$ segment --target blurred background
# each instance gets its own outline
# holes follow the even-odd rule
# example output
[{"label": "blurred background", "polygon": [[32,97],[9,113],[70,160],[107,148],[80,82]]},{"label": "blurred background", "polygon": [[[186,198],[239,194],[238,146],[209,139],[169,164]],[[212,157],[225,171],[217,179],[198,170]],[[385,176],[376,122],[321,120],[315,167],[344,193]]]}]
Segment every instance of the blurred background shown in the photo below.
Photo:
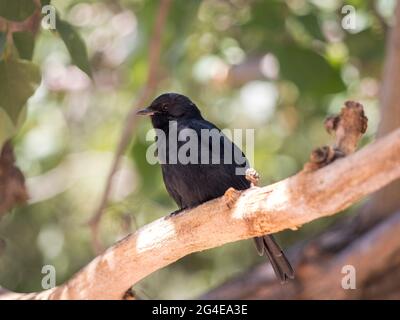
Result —
[{"label": "blurred background", "polygon": [[[378,96],[387,31],[392,22],[396,0],[366,1],[312,0],[262,1],[241,0],[217,1],[177,0],[172,2],[162,33],[160,63],[157,69],[159,82],[153,98],[163,92],[178,92],[189,96],[199,107],[205,117],[222,128],[255,128],[254,166],[261,175],[263,185],[285,178],[301,170],[313,148],[331,142],[323,126],[323,119],[328,115],[339,111],[344,101],[351,99],[362,102],[369,120],[368,132],[361,143],[368,143],[375,135],[379,121]],[[149,69],[149,45],[159,2],[139,0],[107,0],[103,1],[53,0],[59,16],[75,28],[85,44],[92,77],[76,66],[59,34],[42,28],[36,37],[32,62],[40,66],[42,77],[41,84],[27,103],[26,118],[13,140],[18,166],[25,176],[30,198],[27,205],[15,208],[2,217],[0,224],[0,284],[10,290],[24,292],[41,290],[42,265],[53,264],[57,272],[57,284],[62,283],[96,256],[86,222],[92,217],[98,205],[126,117],[146,82]],[[105,248],[142,226],[177,209],[162,184],[160,166],[146,163],[146,134],[151,127],[149,119],[140,119],[137,123],[129,147],[113,180],[113,189],[100,226],[99,237]],[[203,252],[190,255],[144,279],[135,288],[140,295],[149,298],[195,298],[254,265],[265,262],[264,258],[258,257],[251,241],[241,241]],[[280,233],[277,238],[283,247],[315,236],[334,222],[339,215],[305,225],[299,230]],[[342,21],[346,14],[341,11],[345,4],[354,6],[356,13],[356,28],[343,30]],[[344,213],[352,216],[355,207]]]}]

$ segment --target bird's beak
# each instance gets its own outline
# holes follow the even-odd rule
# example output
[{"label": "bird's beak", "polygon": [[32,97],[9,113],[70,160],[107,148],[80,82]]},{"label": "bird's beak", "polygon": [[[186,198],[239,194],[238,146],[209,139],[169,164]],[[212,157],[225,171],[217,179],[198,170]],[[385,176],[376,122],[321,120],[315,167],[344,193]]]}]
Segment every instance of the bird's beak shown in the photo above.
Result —
[{"label": "bird's beak", "polygon": [[152,115],[156,113],[156,111],[151,109],[152,108],[148,107],[143,109],[142,109],[136,112],[138,113],[135,114],[140,115],[148,115],[148,116]]}]

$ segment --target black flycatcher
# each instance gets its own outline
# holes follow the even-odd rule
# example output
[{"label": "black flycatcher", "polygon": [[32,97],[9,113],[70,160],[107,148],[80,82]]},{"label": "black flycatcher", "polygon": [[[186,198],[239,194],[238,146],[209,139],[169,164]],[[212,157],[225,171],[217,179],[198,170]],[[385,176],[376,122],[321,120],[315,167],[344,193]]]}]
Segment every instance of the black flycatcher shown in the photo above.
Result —
[{"label": "black flycatcher", "polygon": [[[248,164],[247,160],[239,148],[220,131],[216,126],[204,119],[195,104],[186,96],[174,93],[165,93],[158,97],[145,109],[138,111],[138,115],[149,115],[156,130],[158,155],[161,161],[162,172],[165,185],[168,192],[178,205],[180,210],[194,207],[202,203],[222,196],[229,187],[239,190],[249,189],[250,185],[243,173]],[[260,255],[266,254],[270,260],[273,268],[281,282],[286,282],[290,278],[294,278],[294,272],[283,252],[272,236],[267,235],[255,238],[256,247]],[[212,132],[211,137],[217,135],[220,142],[220,148],[215,148],[211,138],[205,140],[202,133]],[[180,148],[190,141],[192,147],[196,147],[197,151],[190,149],[191,160],[188,161],[188,152],[180,153]],[[172,134],[172,130],[176,130],[177,136]],[[190,140],[194,133],[196,137]]]}]

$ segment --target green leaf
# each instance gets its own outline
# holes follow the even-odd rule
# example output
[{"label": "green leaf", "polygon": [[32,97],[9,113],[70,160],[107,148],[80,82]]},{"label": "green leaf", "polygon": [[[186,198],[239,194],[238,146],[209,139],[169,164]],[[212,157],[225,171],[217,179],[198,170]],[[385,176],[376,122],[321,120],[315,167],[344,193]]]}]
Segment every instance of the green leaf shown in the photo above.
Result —
[{"label": "green leaf", "polygon": [[373,60],[380,61],[384,58],[385,38],[384,34],[380,34],[379,32],[376,32],[371,28],[362,31],[356,34],[346,33],[346,37],[345,41],[351,55],[357,58],[364,63],[368,63]]},{"label": "green leaf", "polygon": [[2,60],[0,63],[0,108],[4,109],[7,114],[13,123],[17,123],[19,115],[29,97],[32,96],[39,85],[41,80],[41,74],[38,66],[26,60]]},{"label": "green leaf", "polygon": [[0,16],[1,16],[9,20],[16,21],[22,21],[32,15],[35,9],[35,5],[33,0],[2,0],[0,3]]},{"label": "green leaf", "polygon": [[18,130],[21,128],[25,121],[27,117],[27,109],[26,104],[22,109],[15,124],[10,118],[4,110],[0,108],[0,145],[1,147],[4,143],[4,142],[16,135]]},{"label": "green leaf", "polygon": [[52,0],[41,0],[40,2],[42,7],[46,5],[49,5],[51,1]]},{"label": "green leaf", "polygon": [[280,66],[280,70],[282,77],[295,83],[302,92],[306,92],[318,96],[340,92],[346,89],[340,74],[340,71],[334,68],[324,57],[309,49],[301,48],[293,45],[289,45],[276,52]]},{"label": "green leaf", "polygon": [[14,32],[13,35],[12,33],[13,37],[14,44],[18,51],[19,55],[21,59],[31,60],[33,55],[34,45],[34,35],[30,32]]},{"label": "green leaf", "polygon": [[6,46],[6,37],[7,39],[6,33],[2,32],[0,32],[0,59],[2,55]]},{"label": "green leaf", "polygon": [[298,16],[298,19],[302,24],[308,33],[314,38],[325,42],[325,38],[321,30],[321,27],[318,20],[317,16],[313,14],[309,14],[302,16]]},{"label": "green leaf", "polygon": [[148,194],[155,191],[154,185],[155,181],[159,181],[160,177],[159,175],[160,171],[155,169],[154,166],[149,163],[146,159],[146,153],[149,145],[143,141],[139,139],[135,139],[130,151],[131,158],[133,159],[135,164],[137,168],[137,171],[140,175],[140,181],[141,189],[146,191]]},{"label": "green leaf", "polygon": [[73,63],[90,77],[92,77],[91,67],[90,66],[86,46],[84,42],[79,34],[72,25],[65,21],[57,18],[57,30],[61,37],[68,50],[71,57]]},{"label": "green leaf", "polygon": [[0,145],[1,147],[4,143],[4,142],[11,138],[15,133],[15,127],[14,125],[4,110],[0,109]]}]

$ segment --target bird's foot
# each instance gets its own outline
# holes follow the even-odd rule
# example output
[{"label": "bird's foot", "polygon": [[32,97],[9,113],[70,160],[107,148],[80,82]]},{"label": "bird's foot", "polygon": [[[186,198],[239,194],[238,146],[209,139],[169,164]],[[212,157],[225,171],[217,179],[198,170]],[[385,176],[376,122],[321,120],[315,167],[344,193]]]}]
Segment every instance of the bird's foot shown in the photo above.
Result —
[{"label": "bird's foot", "polygon": [[224,196],[225,201],[228,208],[231,209],[233,205],[234,204],[241,193],[241,192],[231,187],[225,191]]},{"label": "bird's foot", "polygon": [[245,173],[245,176],[247,180],[251,183],[251,187],[258,186],[259,181],[260,177],[260,176],[257,171],[253,168],[248,168]]}]

